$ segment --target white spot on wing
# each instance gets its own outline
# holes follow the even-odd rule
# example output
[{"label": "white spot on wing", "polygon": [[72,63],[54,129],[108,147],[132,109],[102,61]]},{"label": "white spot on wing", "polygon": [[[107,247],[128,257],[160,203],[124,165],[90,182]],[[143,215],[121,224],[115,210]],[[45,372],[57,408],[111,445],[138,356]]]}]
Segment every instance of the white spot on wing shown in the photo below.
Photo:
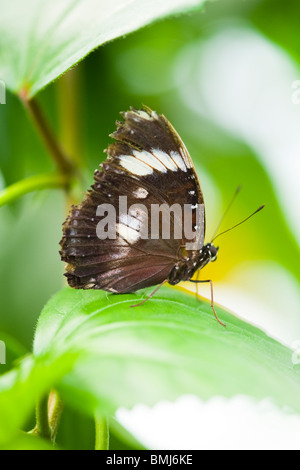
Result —
[{"label": "white spot on wing", "polygon": [[185,172],[187,171],[187,168],[185,162],[180,154],[177,152],[172,151],[171,154],[172,159],[174,160],[179,168]]},{"label": "white spot on wing", "polygon": [[147,197],[149,193],[148,192],[145,188],[139,187],[141,188],[137,188],[133,193],[134,197],[138,198],[139,199],[143,199]]},{"label": "white spot on wing", "polygon": [[177,165],[175,163],[169,155],[163,151],[159,149],[152,149],[151,152],[154,156],[162,162],[165,167],[172,171],[177,171],[178,169]]},{"label": "white spot on wing", "polygon": [[152,116],[151,116],[146,112],[144,110],[140,110],[136,112],[136,114],[143,118],[148,120],[152,120]]},{"label": "white spot on wing", "polygon": [[192,168],[193,166],[191,160],[191,159],[187,150],[183,143],[182,142],[182,147],[180,148],[180,152],[187,168]]},{"label": "white spot on wing", "polygon": [[119,292],[115,289],[111,287],[109,287],[109,291],[113,293],[117,293]]},{"label": "white spot on wing", "polygon": [[96,283],[92,282],[93,283],[89,283],[85,285],[85,289],[91,289],[95,287]]},{"label": "white spot on wing", "polygon": [[149,165],[154,169],[164,173],[168,170],[167,169],[152,153],[145,151],[146,150],[139,152],[141,151],[134,150],[133,153],[135,157],[148,165]]},{"label": "white spot on wing", "polygon": [[143,162],[132,156],[128,155],[120,155],[119,159],[121,166],[134,175],[141,176],[149,175],[153,173],[153,169],[148,165],[144,164]]},{"label": "white spot on wing", "polygon": [[119,224],[116,224],[116,230],[122,238],[126,240],[129,243],[134,243],[140,239],[141,237],[139,232],[128,226],[121,223],[117,223]]},{"label": "white spot on wing", "polygon": [[121,214],[119,218],[121,224],[124,225],[125,225],[134,230],[139,230],[141,225],[141,221],[137,218],[130,216],[132,215],[126,214]]},{"label": "white spot on wing", "polygon": [[142,221],[149,216],[148,215],[147,207],[141,204],[142,205],[136,204],[138,205],[133,204],[135,205],[130,206],[129,211],[129,215]]}]

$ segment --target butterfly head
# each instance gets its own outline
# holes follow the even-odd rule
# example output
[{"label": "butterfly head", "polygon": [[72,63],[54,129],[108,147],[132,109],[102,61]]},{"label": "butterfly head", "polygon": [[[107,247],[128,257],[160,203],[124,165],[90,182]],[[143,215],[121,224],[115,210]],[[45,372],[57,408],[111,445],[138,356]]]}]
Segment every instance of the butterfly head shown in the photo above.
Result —
[{"label": "butterfly head", "polygon": [[219,247],[215,247],[213,243],[207,243],[207,244],[203,246],[202,251],[203,257],[208,261],[206,262],[211,262],[216,261],[218,252],[219,251]]}]

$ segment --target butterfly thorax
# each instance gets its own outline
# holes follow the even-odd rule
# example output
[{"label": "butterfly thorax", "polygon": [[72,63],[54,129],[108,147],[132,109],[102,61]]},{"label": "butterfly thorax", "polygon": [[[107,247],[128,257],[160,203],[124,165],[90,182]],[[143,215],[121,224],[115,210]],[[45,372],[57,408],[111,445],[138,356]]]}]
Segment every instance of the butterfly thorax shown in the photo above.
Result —
[{"label": "butterfly thorax", "polygon": [[208,243],[202,247],[200,251],[198,250],[191,251],[189,256],[186,258],[177,262],[170,272],[168,279],[169,284],[174,285],[182,281],[186,281],[191,279],[197,270],[203,269],[208,263],[216,260],[219,247],[215,247],[212,243]]}]

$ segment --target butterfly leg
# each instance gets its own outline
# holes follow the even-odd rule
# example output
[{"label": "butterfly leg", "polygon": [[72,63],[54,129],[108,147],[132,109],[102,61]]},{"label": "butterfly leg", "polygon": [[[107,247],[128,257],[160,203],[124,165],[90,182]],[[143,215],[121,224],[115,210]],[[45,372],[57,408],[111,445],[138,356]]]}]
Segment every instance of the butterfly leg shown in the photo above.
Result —
[{"label": "butterfly leg", "polygon": [[216,319],[223,327],[227,327],[226,326],[218,317],[214,307],[213,292],[213,284],[212,280],[201,280],[195,279],[197,280],[192,280],[190,281],[198,284],[199,283],[210,283],[211,295],[211,307],[214,313]]},{"label": "butterfly leg", "polygon": [[166,280],[165,280],[160,284],[159,284],[157,288],[146,298],[139,303],[137,304],[132,305],[129,307],[135,307],[143,305],[145,302],[152,298],[155,294],[162,286],[163,285],[168,281]]},{"label": "butterfly leg", "polygon": [[196,297],[198,301],[200,295],[199,294],[199,286],[198,288],[199,281],[200,271],[199,269],[196,273]]}]

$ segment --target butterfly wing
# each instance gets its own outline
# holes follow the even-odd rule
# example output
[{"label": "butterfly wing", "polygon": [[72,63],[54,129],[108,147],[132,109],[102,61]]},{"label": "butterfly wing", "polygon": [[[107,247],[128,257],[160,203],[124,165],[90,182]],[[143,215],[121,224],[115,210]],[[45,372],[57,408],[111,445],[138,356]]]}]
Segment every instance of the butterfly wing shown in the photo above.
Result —
[{"label": "butterfly wing", "polygon": [[[63,237],[61,241],[61,259],[67,263],[66,274],[69,285],[76,288],[91,288],[123,293],[158,284],[164,281],[177,261],[188,255],[185,248],[186,244],[184,237],[176,239],[173,232],[168,239],[150,237],[149,214],[153,205],[192,204],[203,204],[203,198],[198,179],[191,159],[181,139],[166,118],[147,108],[140,110],[133,109],[123,114],[125,120],[117,125],[117,130],[111,135],[116,141],[107,148],[108,158],[101,166],[103,171],[95,170],[94,183],[81,204],[73,207],[63,227]],[[97,208],[106,204],[112,207],[111,220],[116,238],[99,237],[99,225],[103,229],[104,218],[97,216]],[[120,211],[120,196],[126,196],[128,212]],[[176,226],[176,214],[171,212],[170,227]],[[204,221],[200,233],[204,237]]]}]

